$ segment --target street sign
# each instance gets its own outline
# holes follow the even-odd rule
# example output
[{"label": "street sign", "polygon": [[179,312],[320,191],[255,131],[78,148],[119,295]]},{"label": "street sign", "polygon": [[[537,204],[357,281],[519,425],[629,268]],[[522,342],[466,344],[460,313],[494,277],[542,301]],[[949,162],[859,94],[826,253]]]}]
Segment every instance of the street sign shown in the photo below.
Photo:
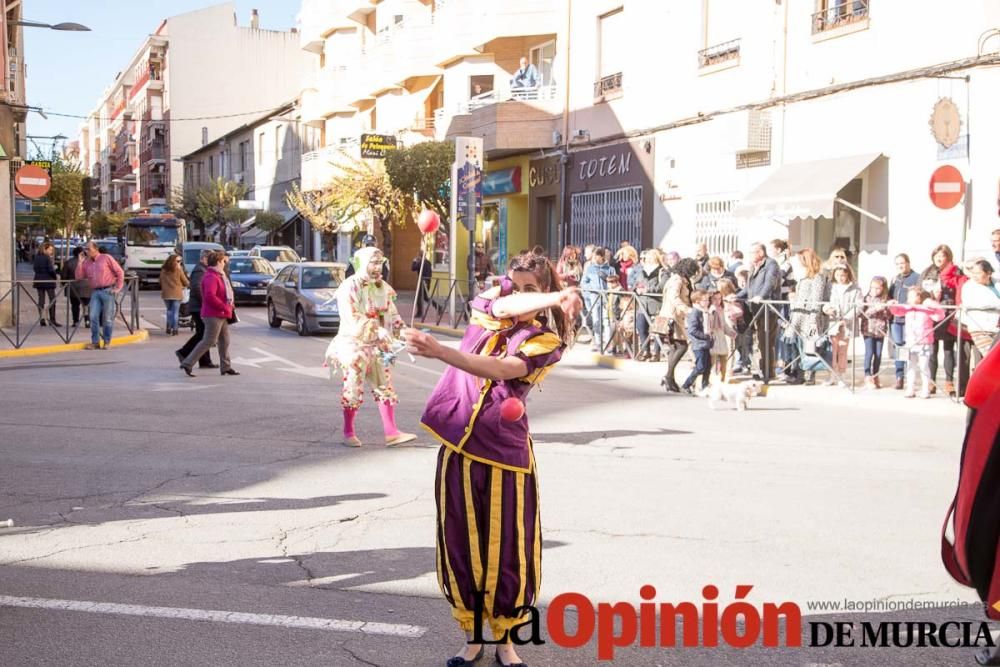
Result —
[{"label": "street sign", "polygon": [[46,195],[51,187],[51,179],[48,173],[42,168],[30,164],[21,167],[15,174],[15,187],[20,194],[29,199],[37,199]]},{"label": "street sign", "polygon": [[935,170],[930,180],[929,193],[932,203],[940,209],[951,209],[960,203],[966,191],[966,184],[960,170],[950,165],[945,165]]},{"label": "street sign", "polygon": [[475,229],[477,216],[482,210],[482,167],[483,139],[476,137],[456,137],[456,160],[453,166],[456,171],[456,209],[455,216],[470,231]]}]

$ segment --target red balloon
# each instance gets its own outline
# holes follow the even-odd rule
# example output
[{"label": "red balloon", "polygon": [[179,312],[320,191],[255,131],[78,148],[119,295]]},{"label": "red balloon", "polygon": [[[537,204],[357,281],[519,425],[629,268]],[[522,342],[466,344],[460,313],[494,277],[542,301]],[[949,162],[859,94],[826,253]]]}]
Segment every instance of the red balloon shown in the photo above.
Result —
[{"label": "red balloon", "polygon": [[440,218],[438,214],[432,210],[428,209],[424,209],[418,216],[417,225],[423,234],[428,234],[436,232],[438,230],[440,223]]},{"label": "red balloon", "polygon": [[502,418],[507,421],[517,421],[521,419],[526,411],[524,405],[521,400],[512,397],[504,400],[501,404],[500,409],[500,413]]}]

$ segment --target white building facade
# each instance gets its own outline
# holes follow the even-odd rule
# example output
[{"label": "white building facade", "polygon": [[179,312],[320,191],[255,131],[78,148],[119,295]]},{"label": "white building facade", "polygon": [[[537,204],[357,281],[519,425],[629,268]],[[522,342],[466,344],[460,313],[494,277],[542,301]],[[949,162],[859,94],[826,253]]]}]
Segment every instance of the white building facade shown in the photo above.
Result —
[{"label": "white building facade", "polygon": [[[793,247],[813,247],[824,259],[835,244],[846,248],[864,281],[874,275],[893,275],[892,258],[898,252],[907,252],[918,269],[930,264],[931,248],[946,242],[959,257],[966,222],[966,256],[981,254],[989,247],[989,231],[999,226],[1000,155],[992,148],[1000,144],[1000,69],[988,67],[1000,63],[1000,4],[986,0],[971,0],[949,10],[949,17],[891,0],[816,0],[811,2],[723,0],[682,3],[654,3],[577,0],[573,4],[573,45],[569,124],[570,136],[582,132],[592,142],[649,141],[653,152],[653,243],[689,255],[697,241],[708,242],[713,253],[725,255],[756,240],[787,239]],[[957,167],[976,194],[950,210],[937,209],[928,196],[932,172],[945,164]],[[621,72],[614,98],[601,101],[593,84]],[[937,139],[929,121],[940,98],[953,100],[957,113],[945,102],[936,114]],[[614,16],[624,18],[620,27],[601,25]]]},{"label": "white building facade", "polygon": [[299,95],[299,77],[307,65],[294,31],[262,30],[255,10],[248,26],[239,26],[233,3],[226,3],[167,18],[152,33],[104,93],[94,111],[80,129],[81,157],[85,170],[101,181],[102,209],[113,211],[155,211],[166,208],[172,187],[182,184],[180,157],[205,144],[210,137],[218,137]]}]

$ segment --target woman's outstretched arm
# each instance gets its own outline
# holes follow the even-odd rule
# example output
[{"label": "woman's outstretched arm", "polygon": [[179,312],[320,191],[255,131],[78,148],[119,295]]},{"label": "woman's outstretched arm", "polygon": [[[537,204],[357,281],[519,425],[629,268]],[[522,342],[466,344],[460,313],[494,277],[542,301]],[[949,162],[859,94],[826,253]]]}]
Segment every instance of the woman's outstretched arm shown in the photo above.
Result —
[{"label": "woman's outstretched arm", "polygon": [[433,336],[412,328],[406,328],[403,333],[403,338],[406,343],[408,352],[419,356],[438,359],[447,364],[480,378],[495,380],[507,380],[523,377],[528,374],[528,367],[524,360],[513,356],[504,358],[471,354],[441,345]]}]

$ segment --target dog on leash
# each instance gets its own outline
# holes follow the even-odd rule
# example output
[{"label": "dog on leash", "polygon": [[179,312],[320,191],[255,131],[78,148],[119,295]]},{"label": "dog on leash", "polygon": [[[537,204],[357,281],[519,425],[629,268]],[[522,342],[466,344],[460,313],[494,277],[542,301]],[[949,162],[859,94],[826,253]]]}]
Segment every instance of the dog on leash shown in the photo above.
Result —
[{"label": "dog on leash", "polygon": [[752,397],[764,394],[764,383],[754,380],[734,384],[714,383],[708,388],[707,397],[713,410],[734,409],[741,411],[747,410],[749,402]]}]

